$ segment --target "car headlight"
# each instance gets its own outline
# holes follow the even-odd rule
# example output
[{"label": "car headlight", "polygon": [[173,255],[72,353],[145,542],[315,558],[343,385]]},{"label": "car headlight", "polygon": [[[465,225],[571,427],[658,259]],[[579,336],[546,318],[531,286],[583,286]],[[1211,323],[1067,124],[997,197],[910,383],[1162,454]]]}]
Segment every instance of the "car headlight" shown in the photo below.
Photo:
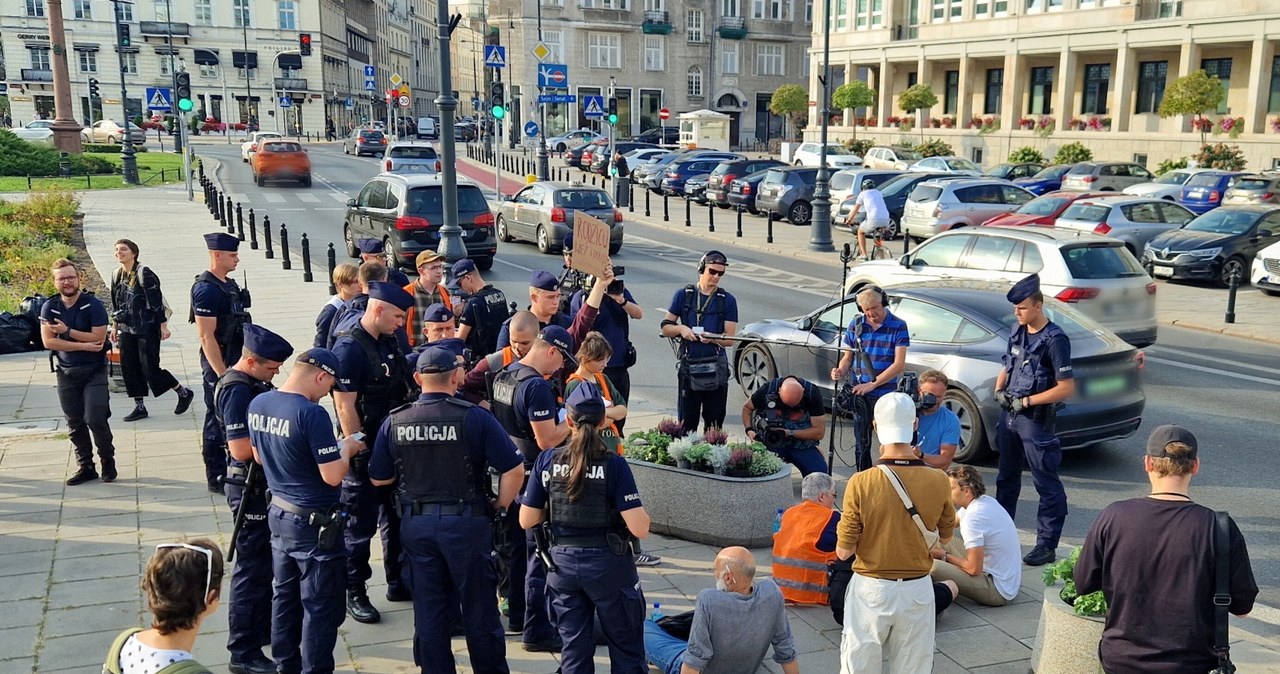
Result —
[{"label": "car headlight", "polygon": [[1221,252],[1222,248],[1220,247],[1216,247],[1212,248],[1207,248],[1187,251],[1183,254],[1201,258],[1212,258],[1217,256]]}]

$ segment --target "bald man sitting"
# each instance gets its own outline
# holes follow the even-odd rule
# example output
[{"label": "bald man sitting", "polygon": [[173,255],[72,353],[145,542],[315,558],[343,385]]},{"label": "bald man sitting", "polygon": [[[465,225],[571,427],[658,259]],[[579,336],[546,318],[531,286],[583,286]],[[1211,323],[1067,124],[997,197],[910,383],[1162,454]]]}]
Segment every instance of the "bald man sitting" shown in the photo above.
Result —
[{"label": "bald man sitting", "polygon": [[750,552],[743,547],[729,547],[720,551],[714,562],[715,588],[702,590],[697,599],[688,642],[668,633],[652,620],[645,621],[645,648],[647,659],[665,674],[732,673],[757,672],[771,644],[773,649],[773,660],[781,665],[784,674],[799,674],[794,643],[780,590],[772,579],[754,580],[755,562]]},{"label": "bald man sitting", "polygon": [[748,437],[763,442],[767,448],[798,468],[803,476],[816,472],[827,472],[827,465],[818,446],[825,434],[825,409],[821,393],[812,383],[795,376],[789,376],[776,379],[759,388],[742,407],[742,418]]}]

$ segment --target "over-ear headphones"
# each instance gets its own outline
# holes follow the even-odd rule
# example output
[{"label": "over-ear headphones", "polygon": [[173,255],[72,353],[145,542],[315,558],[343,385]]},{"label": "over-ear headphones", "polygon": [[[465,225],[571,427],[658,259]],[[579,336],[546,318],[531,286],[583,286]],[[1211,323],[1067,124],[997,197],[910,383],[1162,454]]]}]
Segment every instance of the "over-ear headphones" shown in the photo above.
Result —
[{"label": "over-ear headphones", "polygon": [[704,273],[707,264],[712,263],[722,264],[728,267],[727,257],[722,252],[713,249],[705,252],[698,262],[697,270],[699,274]]},{"label": "over-ear headphones", "polygon": [[[879,295],[881,302],[881,306],[887,309],[890,302],[888,294],[880,287],[876,285],[869,284],[863,286],[855,295],[855,297],[868,290],[874,291]],[[860,312],[862,309],[860,305],[858,305]]]}]

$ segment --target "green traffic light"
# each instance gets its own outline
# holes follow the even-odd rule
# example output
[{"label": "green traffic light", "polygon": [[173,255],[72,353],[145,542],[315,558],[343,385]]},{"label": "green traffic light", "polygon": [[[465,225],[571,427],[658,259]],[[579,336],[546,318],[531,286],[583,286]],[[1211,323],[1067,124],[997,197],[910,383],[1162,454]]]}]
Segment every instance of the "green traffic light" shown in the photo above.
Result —
[{"label": "green traffic light", "polygon": [[495,119],[503,119],[505,116],[505,111],[504,107],[500,106],[493,106],[491,113]]},{"label": "green traffic light", "polygon": [[618,116],[615,114],[610,114],[607,119],[608,123],[612,125],[616,124],[618,120]]},{"label": "green traffic light", "polygon": [[187,112],[191,111],[195,105],[191,99],[183,98],[178,100],[177,105],[180,111]]}]

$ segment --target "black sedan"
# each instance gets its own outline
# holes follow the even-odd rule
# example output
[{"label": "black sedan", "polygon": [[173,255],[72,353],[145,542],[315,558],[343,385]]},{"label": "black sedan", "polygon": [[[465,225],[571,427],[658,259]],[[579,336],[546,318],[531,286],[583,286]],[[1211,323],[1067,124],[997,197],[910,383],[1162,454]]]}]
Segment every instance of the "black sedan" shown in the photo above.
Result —
[{"label": "black sedan", "polygon": [[1142,255],[1142,264],[1153,278],[1194,280],[1199,279],[1213,280],[1226,288],[1234,274],[1242,285],[1248,282],[1250,265],[1258,251],[1280,240],[1280,206],[1274,204],[1221,206],[1195,218],[1182,227],[1156,235],[1145,245]]},{"label": "black sedan", "polygon": [[756,198],[758,194],[760,184],[769,172],[770,168],[766,168],[731,181],[728,192],[728,202],[733,209],[742,208],[753,214],[759,214],[756,204]]},{"label": "black sedan", "polygon": [[[995,444],[995,429],[1001,412],[992,394],[1015,317],[1005,297],[1009,284],[966,281],[939,281],[890,287],[890,311],[908,324],[912,342],[906,366],[915,373],[938,368],[951,379],[944,403],[960,417],[962,436],[955,460],[968,462],[980,457]],[[1138,429],[1146,403],[1140,380],[1140,352],[1088,317],[1058,300],[1046,299],[1045,309],[1050,319],[1064,329],[1071,340],[1076,396],[1057,413],[1057,433],[1065,450],[1131,436]],[[776,376],[791,374],[810,380],[820,388],[829,406],[835,388],[828,374],[839,358],[837,347],[857,308],[851,295],[796,318],[765,320],[745,325],[738,335],[759,340],[740,343],[733,353],[735,377],[748,396]]]}]

